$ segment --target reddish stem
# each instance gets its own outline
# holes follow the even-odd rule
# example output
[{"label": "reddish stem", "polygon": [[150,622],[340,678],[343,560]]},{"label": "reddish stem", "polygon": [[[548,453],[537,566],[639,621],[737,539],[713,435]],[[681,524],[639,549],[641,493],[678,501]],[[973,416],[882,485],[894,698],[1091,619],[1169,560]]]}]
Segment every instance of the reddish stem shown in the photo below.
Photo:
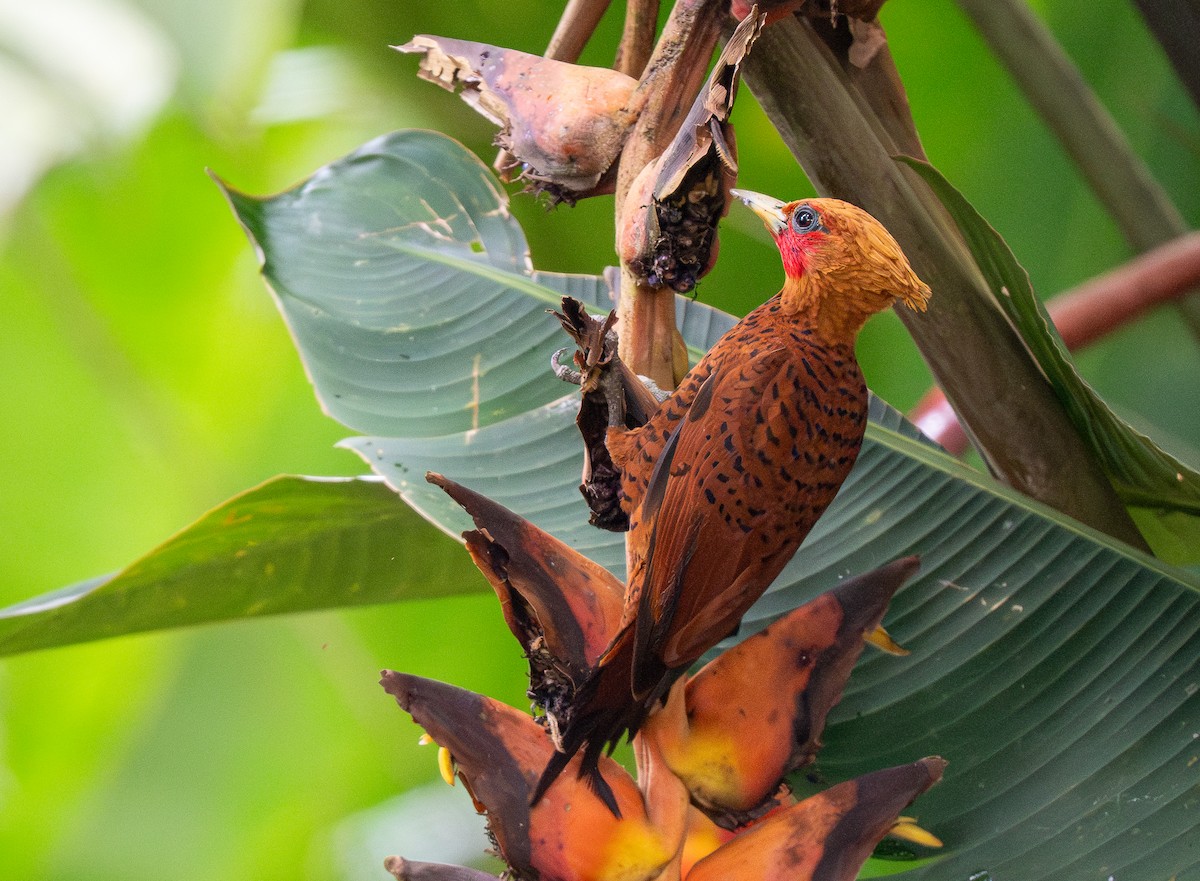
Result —
[{"label": "reddish stem", "polygon": [[[709,62],[727,14],[727,6],[719,0],[679,0],[673,6],[658,41],[625,112],[638,116],[620,157],[614,214],[620,224],[626,199],[633,182],[642,169],[658,158],[672,141],[707,76]],[[686,371],[686,357],[679,358],[683,342],[674,324],[674,293],[670,289],[638,284],[635,274],[623,264],[618,302],[620,357],[636,373],[648,376],[664,389],[673,389]]]},{"label": "reddish stem", "polygon": [[[1111,271],[1095,277],[1048,300],[1047,309],[1067,348],[1072,351],[1086,346],[1129,323],[1156,306],[1178,299],[1200,286],[1200,232],[1191,232],[1137,257]],[[969,438],[940,389],[934,386],[910,412],[910,418],[922,431],[954,455],[963,455],[969,447]]]},{"label": "reddish stem", "polygon": [[658,18],[659,0],[628,0],[623,33],[613,68],[635,78],[640,78],[653,51]]}]

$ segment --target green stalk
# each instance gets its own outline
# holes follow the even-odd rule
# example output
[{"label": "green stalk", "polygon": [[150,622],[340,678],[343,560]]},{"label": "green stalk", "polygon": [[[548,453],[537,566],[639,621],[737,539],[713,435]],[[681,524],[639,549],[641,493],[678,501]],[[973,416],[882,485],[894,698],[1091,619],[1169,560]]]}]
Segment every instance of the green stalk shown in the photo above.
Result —
[{"label": "green stalk", "polygon": [[[1033,13],[1024,0],[957,0],[1041,118],[1066,150],[1131,247],[1142,253],[1189,232],[1187,223],[1162,186],[1157,181],[1046,25]],[[1200,292],[1193,291],[1175,304],[1194,335],[1200,339]]]}]

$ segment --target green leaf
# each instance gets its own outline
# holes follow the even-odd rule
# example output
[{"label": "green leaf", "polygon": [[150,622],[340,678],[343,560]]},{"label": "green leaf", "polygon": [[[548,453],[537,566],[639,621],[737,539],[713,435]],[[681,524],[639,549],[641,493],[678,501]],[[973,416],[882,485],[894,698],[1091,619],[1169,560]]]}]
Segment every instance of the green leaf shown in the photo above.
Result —
[{"label": "green leaf", "polygon": [[1119,418],[1081,377],[1042,305],[1034,294],[1027,274],[999,234],[932,165],[909,157],[899,157],[929,183],[955,219],[999,306],[1014,324],[1063,403],[1071,419],[1157,554],[1176,564],[1200,563],[1200,473],[1177,460]]},{"label": "green leaf", "polygon": [[470,569],[453,543],[438,540],[380,481],[368,479],[328,479],[282,476],[271,480],[220,505],[156,549],[112,577],[97,578],[0,610],[0,656],[144,631],[282,613],[452,594],[484,584],[480,580],[463,577]]},{"label": "green leaf", "polygon": [[547,371],[549,356],[564,343],[557,322],[543,312],[559,306],[563,292],[592,305],[608,301],[608,287],[600,278],[532,272],[524,233],[509,212],[507,197],[475,155],[447,136],[427,131],[404,131],[380,137],[328,166],[292,190],[267,198],[250,197],[217,181],[260,256],[262,271],[278,302],[326,413],[358,431],[396,436],[433,436],[489,425],[554,400],[562,394],[561,384]]}]

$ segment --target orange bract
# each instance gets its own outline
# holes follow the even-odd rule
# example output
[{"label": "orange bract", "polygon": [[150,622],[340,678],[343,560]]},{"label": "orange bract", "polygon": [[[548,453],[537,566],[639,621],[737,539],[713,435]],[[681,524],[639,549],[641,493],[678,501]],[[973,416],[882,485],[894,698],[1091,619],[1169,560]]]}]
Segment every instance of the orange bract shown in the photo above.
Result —
[{"label": "orange bract", "polygon": [[721,654],[689,680],[686,692],[688,727],[685,735],[663,746],[666,762],[684,781],[696,802],[737,824],[770,808],[786,774],[812,762],[820,747],[827,712],[838,702],[853,666],[864,648],[864,636],[878,625],[895,590],[916,571],[918,560],[911,556],[843,584],[789,613],[766,629]]},{"label": "orange bract", "polygon": [[875,772],[833,787],[777,813],[738,836],[694,866],[687,881],[808,881],[852,881],[876,844],[888,832],[902,808],[940,779],[946,762],[932,756],[911,764]]},{"label": "orange bract", "polygon": [[643,881],[653,877],[675,854],[678,845],[648,819],[642,793],[627,772],[612,759],[603,758],[600,769],[622,814],[618,819],[583,782],[570,775],[558,780],[536,807],[529,807],[529,798],[539,770],[555,751],[549,736],[527,714],[484,696],[419,677],[384,670],[382,684],[439,745],[450,750],[462,779],[480,809],[488,813],[489,829],[502,855],[519,878],[546,881]]}]

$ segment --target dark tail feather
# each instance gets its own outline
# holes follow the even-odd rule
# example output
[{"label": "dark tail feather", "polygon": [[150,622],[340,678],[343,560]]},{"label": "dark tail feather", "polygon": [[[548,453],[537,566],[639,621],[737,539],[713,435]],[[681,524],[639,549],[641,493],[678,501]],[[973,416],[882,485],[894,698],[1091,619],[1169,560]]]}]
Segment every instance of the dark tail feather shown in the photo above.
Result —
[{"label": "dark tail feather", "polygon": [[[605,805],[618,820],[622,817],[615,795],[599,769],[599,760],[604,750],[604,741],[587,742],[578,776],[583,779],[588,787]],[[564,752],[556,751],[546,766],[530,799],[530,807],[535,807],[549,788],[559,776],[584,743],[580,743]]]},{"label": "dark tail feather", "polygon": [[630,672],[632,652],[632,632],[628,628],[615,638],[612,646],[582,685],[574,698],[571,716],[561,733],[560,751],[554,753],[542,774],[530,800],[531,808],[538,802],[576,754],[584,750],[578,775],[617,818],[621,815],[611,788],[601,775],[598,762],[608,746],[617,742],[625,734],[636,730],[645,716],[645,709],[636,703],[630,691]]},{"label": "dark tail feather", "polygon": [[537,805],[550,786],[558,777],[577,751],[578,745],[576,748],[568,752],[557,751],[552,755],[537,784],[529,802],[531,808]]},{"label": "dark tail feather", "polygon": [[580,771],[580,775],[594,794],[600,799],[617,819],[621,819],[622,815],[611,788],[600,772],[599,765],[599,760],[605,745],[602,741],[596,744],[590,743],[584,753]]}]

